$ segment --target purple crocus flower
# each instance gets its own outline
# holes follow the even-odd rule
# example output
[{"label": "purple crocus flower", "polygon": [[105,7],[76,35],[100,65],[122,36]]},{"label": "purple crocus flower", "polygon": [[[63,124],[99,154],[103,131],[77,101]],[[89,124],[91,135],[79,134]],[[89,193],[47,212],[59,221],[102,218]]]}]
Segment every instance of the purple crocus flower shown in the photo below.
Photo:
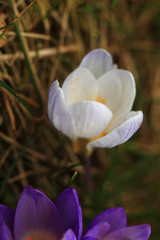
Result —
[{"label": "purple crocus flower", "polygon": [[40,191],[28,186],[24,190],[20,198],[15,212],[4,205],[0,205],[0,240],[78,240],[82,239],[83,240],[148,240],[150,233],[150,225],[141,225],[129,227],[126,227],[126,212],[121,208],[112,208],[103,212],[92,221],[83,235],[82,234],[82,213],[81,208],[76,190],[72,188],[68,188],[61,193],[54,204]]}]

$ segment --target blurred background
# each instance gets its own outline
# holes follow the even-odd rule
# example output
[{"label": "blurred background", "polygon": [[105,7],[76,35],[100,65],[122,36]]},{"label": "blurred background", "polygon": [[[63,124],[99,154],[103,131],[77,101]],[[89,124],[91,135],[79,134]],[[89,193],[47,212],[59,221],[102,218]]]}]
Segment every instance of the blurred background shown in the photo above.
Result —
[{"label": "blurred background", "polygon": [[[0,0],[0,116],[0,202],[14,209],[21,193],[25,186],[30,185],[41,190],[54,201],[60,192],[68,186],[72,185],[78,192],[83,210],[84,227],[94,217],[102,211],[110,207],[121,206],[126,210],[128,217],[128,225],[147,223],[152,225],[152,234],[150,239],[160,239],[160,108],[160,70],[159,66],[160,58],[160,4],[159,0],[58,0]],[[73,152],[72,142],[54,128],[47,115],[47,105],[49,88],[54,80],[58,79],[61,85],[68,74],[76,68],[86,53],[95,48],[104,48],[112,54],[114,61],[120,68],[128,70],[133,73],[136,82],[137,94],[133,109],[144,111],[144,121],[137,133],[126,143],[112,149],[95,149],[92,155],[91,171],[93,179],[93,193],[87,191],[84,167],[80,157]]]}]

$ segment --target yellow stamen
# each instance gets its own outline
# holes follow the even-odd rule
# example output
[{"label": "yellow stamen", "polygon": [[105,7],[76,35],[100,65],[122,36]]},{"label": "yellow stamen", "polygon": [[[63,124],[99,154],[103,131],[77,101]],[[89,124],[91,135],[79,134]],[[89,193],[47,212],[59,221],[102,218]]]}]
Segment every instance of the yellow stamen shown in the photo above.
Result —
[{"label": "yellow stamen", "polygon": [[106,136],[105,131],[106,129],[102,131],[104,132],[99,133],[101,134],[97,136],[90,139],[89,138],[89,142],[95,141],[96,140],[100,138],[105,136],[105,134]]},{"label": "yellow stamen", "polygon": [[112,123],[112,120],[107,126],[100,134],[100,135],[97,136],[90,139],[89,138],[89,142],[91,142],[100,138],[103,137],[108,134],[108,130],[110,127]]},{"label": "yellow stamen", "polygon": [[106,103],[106,99],[102,98],[100,94],[97,96],[97,97],[96,101],[101,103],[104,104]]}]

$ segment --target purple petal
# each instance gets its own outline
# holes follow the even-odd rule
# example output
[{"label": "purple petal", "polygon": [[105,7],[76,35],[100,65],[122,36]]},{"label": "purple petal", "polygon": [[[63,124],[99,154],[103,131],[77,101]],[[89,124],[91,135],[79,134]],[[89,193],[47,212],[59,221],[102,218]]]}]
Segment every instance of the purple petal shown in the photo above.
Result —
[{"label": "purple petal", "polygon": [[6,224],[4,223],[3,222],[0,226],[0,240],[13,240],[13,238],[10,230]]},{"label": "purple petal", "polygon": [[45,236],[52,236],[53,239],[58,239],[63,236],[61,235],[63,234],[62,229],[62,225],[60,217],[58,212],[55,206],[54,205],[44,194],[37,190],[32,189],[30,185],[24,189],[24,190],[19,200],[16,211],[15,216],[15,221],[14,228],[15,238],[16,240],[20,240],[26,238],[31,238],[34,234],[35,238],[39,238],[40,234],[44,236],[45,237],[43,238],[49,239]]},{"label": "purple petal", "polygon": [[64,231],[66,231],[68,229],[72,229],[76,236],[78,240],[81,238],[82,232],[82,214],[81,207],[79,201],[78,195],[75,189],[71,188],[67,188],[69,189],[66,189],[60,194],[55,203],[56,206],[61,216],[63,223]]},{"label": "purple petal", "polygon": [[84,237],[83,240],[100,240],[94,237]]},{"label": "purple petal", "polygon": [[68,229],[64,234],[62,240],[76,240],[77,239],[74,233],[71,229]]},{"label": "purple petal", "polygon": [[107,233],[110,228],[110,225],[106,222],[99,222],[99,223],[95,225],[86,232],[84,238],[87,237],[94,237],[98,239],[103,239],[103,238]]},{"label": "purple petal", "polygon": [[89,150],[91,146],[94,147],[100,147],[105,148],[103,147],[111,148],[115,146],[119,145],[125,142],[137,131],[141,124],[143,120],[143,114],[141,111],[133,112],[132,110],[128,116],[128,118],[121,124],[109,133],[103,137],[97,139],[97,140],[90,142],[87,146],[87,147]]},{"label": "purple petal", "polygon": [[55,127],[56,128],[64,134],[68,136],[68,137],[72,139],[76,139],[76,131],[73,124],[72,119],[65,101],[63,92],[59,85],[58,81],[54,81],[54,82],[51,87],[49,92],[48,105],[48,116],[51,121]]},{"label": "purple petal", "polygon": [[83,59],[79,67],[84,67],[89,69],[97,79],[99,77],[108,71],[112,70],[114,68],[111,55],[105,50],[103,49],[95,49],[87,54]]},{"label": "purple petal", "polygon": [[112,232],[105,237],[104,240],[124,240],[122,239],[131,240],[148,240],[149,237],[151,232],[151,228],[150,225],[138,225],[140,226],[125,227],[127,228],[120,229],[113,232]]},{"label": "purple petal", "polygon": [[123,208],[117,207],[119,208],[112,208],[108,209],[100,214],[92,220],[88,227],[86,231],[87,232],[97,224],[101,222],[107,222],[110,226],[109,232],[111,232],[111,231],[125,227],[126,227],[127,221],[127,217],[125,212]]},{"label": "purple petal", "polygon": [[5,206],[0,204],[0,224],[4,223],[8,226],[12,233],[13,233],[13,226],[15,211]]}]

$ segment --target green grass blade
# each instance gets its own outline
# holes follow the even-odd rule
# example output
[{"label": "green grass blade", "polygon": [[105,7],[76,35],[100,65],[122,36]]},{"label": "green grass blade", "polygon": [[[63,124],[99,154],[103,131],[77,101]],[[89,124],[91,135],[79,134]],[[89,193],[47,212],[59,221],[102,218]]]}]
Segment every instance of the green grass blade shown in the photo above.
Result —
[{"label": "green grass blade", "polygon": [[[7,29],[5,30],[0,34],[0,39],[6,34],[8,30],[6,30],[12,26],[15,25],[16,21],[12,23],[3,27],[0,27],[0,30]],[[18,18],[17,19],[18,21]]]},{"label": "green grass blade", "polygon": [[31,80],[36,93],[36,95],[39,101],[41,101],[41,97],[38,89],[34,75],[29,59],[27,52],[25,48],[23,40],[21,34],[18,24],[17,22],[15,25],[16,30],[20,43],[24,56],[28,69],[28,70],[30,74]]},{"label": "green grass blade", "polygon": [[[29,59],[26,49],[24,44],[23,39],[21,35],[20,29],[19,28],[17,20],[15,23],[15,27],[17,34],[17,35],[19,39],[20,44],[23,52],[26,64],[30,75],[33,86],[35,90],[35,92],[39,102],[42,104],[41,96],[38,88],[36,82],[34,75]],[[12,9],[12,4],[11,0],[7,0],[8,2],[9,7]],[[14,19],[15,18],[13,14],[12,15],[13,21]]]},{"label": "green grass blade", "polygon": [[67,187],[71,187],[72,186],[74,182],[77,177],[78,174],[77,171],[75,171],[68,184],[67,183]]},{"label": "green grass blade", "polygon": [[0,30],[6,29],[16,24],[14,23],[16,22],[12,23],[3,27],[0,27]]},{"label": "green grass blade", "polygon": [[17,98],[18,101],[22,104],[23,104],[23,105],[30,113],[31,115],[32,113],[32,111],[28,105],[25,100],[20,97],[15,90],[14,90],[2,81],[0,79],[0,85],[4,88],[10,93]]},{"label": "green grass blade", "polygon": [[120,1],[118,0],[113,0],[111,4],[111,6],[112,8],[116,6],[116,4]]},{"label": "green grass blade", "polygon": [[6,34],[7,30],[6,30],[1,33],[3,34],[0,34],[0,39],[3,38],[4,35]]},{"label": "green grass blade", "polygon": [[[32,6],[33,6],[35,10],[41,18],[42,19],[43,19],[43,15],[41,13],[39,9],[36,5],[36,1]],[[31,4],[33,1],[34,0],[30,0]]]}]

